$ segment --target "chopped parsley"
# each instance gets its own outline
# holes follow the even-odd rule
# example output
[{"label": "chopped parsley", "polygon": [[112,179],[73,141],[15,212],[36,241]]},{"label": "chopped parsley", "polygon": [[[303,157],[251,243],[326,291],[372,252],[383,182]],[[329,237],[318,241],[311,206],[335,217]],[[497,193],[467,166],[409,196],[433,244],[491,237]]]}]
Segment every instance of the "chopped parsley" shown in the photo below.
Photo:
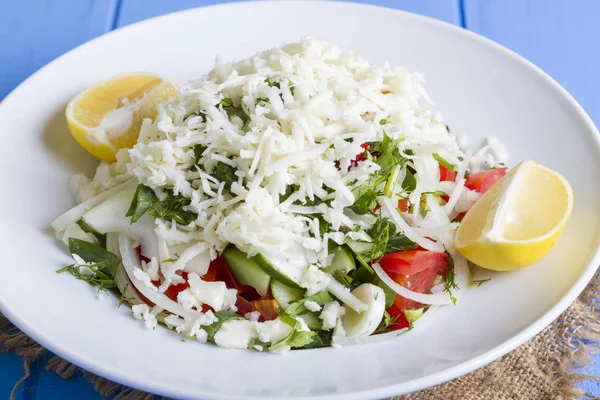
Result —
[{"label": "chopped parsley", "polygon": [[214,313],[218,320],[209,325],[202,328],[207,332],[207,336],[209,340],[214,341],[214,336],[224,323],[231,320],[239,320],[243,319],[241,316],[233,312],[225,310],[221,310]]},{"label": "chopped parsley", "polygon": [[218,162],[215,167],[212,173],[212,176],[221,182],[225,182],[225,189],[230,190],[232,183],[238,182],[238,178],[236,174],[235,175],[236,169],[229,165],[222,162]]},{"label": "chopped parsley", "polygon": [[371,189],[367,189],[355,200],[354,204],[349,208],[357,214],[362,215],[372,212],[378,205],[377,200],[377,192]]},{"label": "chopped parsley", "polygon": [[188,225],[197,219],[197,213],[183,209],[191,203],[190,199],[181,195],[174,195],[172,191],[168,190],[166,199],[155,203],[150,212],[155,217],[167,221],[172,221],[172,220],[181,225]]},{"label": "chopped parsley", "polygon": [[328,292],[322,291],[313,295],[297,301],[291,303],[285,310],[286,314],[291,317],[308,313],[309,311],[304,304],[307,301],[313,301],[322,306],[333,301],[333,299]]},{"label": "chopped parsley", "polygon": [[286,313],[282,313],[279,317],[281,321],[292,327],[290,334],[277,342],[272,344],[267,350],[271,351],[283,346],[298,347],[305,347],[315,341],[315,337],[317,337],[318,333],[314,331],[300,331],[300,322]]}]

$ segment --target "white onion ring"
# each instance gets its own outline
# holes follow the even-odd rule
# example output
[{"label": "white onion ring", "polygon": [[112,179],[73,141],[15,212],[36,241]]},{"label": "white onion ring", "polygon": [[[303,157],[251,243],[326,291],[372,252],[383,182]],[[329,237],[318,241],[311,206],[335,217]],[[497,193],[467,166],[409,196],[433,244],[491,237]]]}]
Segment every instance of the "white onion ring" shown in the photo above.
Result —
[{"label": "white onion ring", "polygon": [[[386,333],[367,336],[347,337],[336,337],[332,338],[333,344],[341,346],[351,345],[355,345],[381,342],[393,339],[400,336],[408,331],[409,331],[408,327],[403,329]],[[430,319],[433,314],[439,310],[439,306],[432,306],[424,312],[424,314],[413,323],[413,328],[421,325]]]},{"label": "white onion ring", "polygon": [[448,293],[444,292],[431,294],[418,293],[410,290],[400,285],[391,279],[378,263],[373,263],[372,267],[380,279],[395,292],[404,298],[415,301],[422,304],[435,305],[444,305],[451,304],[452,301]]},{"label": "white onion ring", "polygon": [[405,236],[425,249],[436,252],[443,252],[444,250],[443,245],[438,242],[430,240],[419,234],[415,230],[409,226],[393,204],[391,199],[381,196],[379,199],[381,205],[385,208],[396,225],[404,234]]},{"label": "white onion ring", "polygon": [[182,317],[192,318],[196,318],[200,316],[199,312],[192,310],[187,310],[180,304],[172,300],[165,295],[156,291],[149,289],[142,281],[135,277],[134,272],[135,268],[139,268],[139,260],[131,247],[129,238],[123,234],[118,235],[119,248],[121,255],[123,265],[131,282],[142,295],[159,307],[169,312]]}]

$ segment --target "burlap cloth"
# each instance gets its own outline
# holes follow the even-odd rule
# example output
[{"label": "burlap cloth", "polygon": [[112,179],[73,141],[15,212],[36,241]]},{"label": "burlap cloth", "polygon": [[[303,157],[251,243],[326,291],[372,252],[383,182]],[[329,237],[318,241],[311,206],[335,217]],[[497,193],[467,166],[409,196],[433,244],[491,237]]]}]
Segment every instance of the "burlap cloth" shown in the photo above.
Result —
[{"label": "burlap cloth", "polygon": [[[600,329],[600,273],[597,273],[582,295],[552,324],[531,340],[507,355],[485,367],[462,377],[429,389],[411,394],[394,398],[394,400],[566,400],[586,398],[599,399],[574,386],[585,378],[599,382],[599,378],[587,375],[586,370],[592,363],[591,354],[599,349]],[[56,356],[49,360],[45,368],[67,379],[80,371],[87,378],[101,396],[113,397],[117,400],[154,400],[157,396],[125,387],[85,371]],[[11,395],[12,400],[19,385],[26,380],[34,363],[39,362],[47,351],[15,327],[0,314],[0,345],[4,352],[15,352],[24,358],[25,376],[15,386]]]}]

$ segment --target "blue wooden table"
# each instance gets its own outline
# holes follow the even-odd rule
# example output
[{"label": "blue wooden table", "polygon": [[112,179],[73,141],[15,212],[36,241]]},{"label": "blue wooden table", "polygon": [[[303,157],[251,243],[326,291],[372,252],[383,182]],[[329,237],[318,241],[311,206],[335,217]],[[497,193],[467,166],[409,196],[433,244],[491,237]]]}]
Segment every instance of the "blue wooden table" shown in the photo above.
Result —
[{"label": "blue wooden table", "polygon": [[[574,95],[599,126],[600,124],[600,55],[597,42],[600,37],[600,0],[363,0],[362,2],[401,9],[433,17],[468,29],[493,39],[524,56],[545,70]],[[104,33],[141,20],[167,13],[195,7],[226,2],[217,0],[0,0],[0,100],[30,75],[45,64],[76,46]],[[37,365],[17,394],[17,399],[48,399],[75,400],[100,398],[81,375],[65,381]],[[0,354],[0,399],[8,398],[12,386],[23,374],[22,360],[16,355]],[[587,392],[600,396],[600,384],[584,381],[583,386]],[[600,376],[600,356],[592,370],[595,376]]]}]

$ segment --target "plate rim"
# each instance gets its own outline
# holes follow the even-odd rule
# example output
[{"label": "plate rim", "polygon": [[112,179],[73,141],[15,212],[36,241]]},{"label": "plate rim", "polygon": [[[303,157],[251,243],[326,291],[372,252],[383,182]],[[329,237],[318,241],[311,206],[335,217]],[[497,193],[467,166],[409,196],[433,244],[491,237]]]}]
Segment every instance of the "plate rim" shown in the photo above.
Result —
[{"label": "plate rim", "polygon": [[[201,13],[206,9],[218,8],[253,7],[258,4],[268,4],[273,7],[282,6],[292,3],[314,6],[319,4],[331,6],[377,9],[428,24],[440,26],[457,34],[491,48],[527,68],[565,100],[592,135],[584,134],[595,145],[595,149],[600,155],[600,134],[592,119],[585,110],[571,94],[544,70],[522,56],[493,40],[469,30],[435,18],[389,7],[359,3],[351,1],[315,0],[308,2],[301,0],[263,0],[239,1],[196,7],[164,14],[133,23],[105,33],[85,42],[62,54],[40,68],[28,77],[9,93],[0,103],[0,110],[35,79],[64,58],[82,51],[90,44],[130,30],[141,29],[144,25],[154,23],[158,20],[176,19],[179,14]],[[588,263],[581,275],[557,303],[530,325],[498,345],[475,357],[454,366],[426,376],[408,381],[371,389],[345,393],[338,393],[326,395],[310,396],[311,399],[361,399],[366,396],[381,398],[414,392],[438,385],[466,374],[484,366],[512,351],[535,336],[548,326],[566,310],[586,288],[600,266],[600,246],[590,255]],[[19,329],[45,348],[81,368],[117,383],[140,390],[166,396],[186,397],[191,395],[184,390],[137,378],[122,377],[105,368],[94,361],[70,352],[68,348],[55,344],[42,332],[22,321],[0,297],[0,312]],[[205,399],[227,399],[231,397],[222,394],[194,392],[194,397],[200,395]],[[245,399],[264,399],[259,396],[244,396]],[[305,396],[286,397],[286,399],[307,399]]]}]

